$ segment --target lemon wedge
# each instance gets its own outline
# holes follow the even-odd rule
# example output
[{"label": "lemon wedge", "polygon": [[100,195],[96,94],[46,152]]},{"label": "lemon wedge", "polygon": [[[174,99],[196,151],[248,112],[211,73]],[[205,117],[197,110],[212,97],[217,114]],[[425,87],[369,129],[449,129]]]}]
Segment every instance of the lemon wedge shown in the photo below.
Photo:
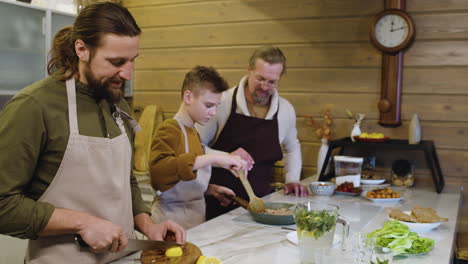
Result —
[{"label": "lemon wedge", "polygon": [[165,251],[165,255],[168,257],[179,257],[183,255],[183,251],[181,247],[172,247],[174,248],[170,248]]},{"label": "lemon wedge", "polygon": [[219,259],[215,257],[200,256],[197,261],[196,264],[222,264],[222,261]]},{"label": "lemon wedge", "polygon": [[315,233],[315,231],[309,231],[301,230],[297,232],[298,236],[298,238],[299,240],[304,237],[314,237]]}]

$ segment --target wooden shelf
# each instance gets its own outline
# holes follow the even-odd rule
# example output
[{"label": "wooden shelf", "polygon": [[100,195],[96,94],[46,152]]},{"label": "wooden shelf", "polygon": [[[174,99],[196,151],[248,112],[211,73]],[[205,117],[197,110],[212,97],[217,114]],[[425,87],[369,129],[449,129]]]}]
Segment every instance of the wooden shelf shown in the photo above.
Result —
[{"label": "wooden shelf", "polygon": [[423,140],[418,144],[409,144],[407,140],[390,140],[383,142],[353,142],[348,138],[343,138],[338,140],[334,140],[329,143],[329,147],[321,170],[319,176],[319,181],[323,181],[328,180],[334,177],[334,172],[324,175],[333,150],[336,148],[341,148],[341,153],[343,152],[344,148],[352,146],[356,148],[366,149],[367,148],[377,148],[381,151],[391,150],[406,151],[419,150],[424,152],[427,163],[431,171],[433,180],[437,193],[442,192],[445,182],[440,167],[439,161],[433,141]]}]

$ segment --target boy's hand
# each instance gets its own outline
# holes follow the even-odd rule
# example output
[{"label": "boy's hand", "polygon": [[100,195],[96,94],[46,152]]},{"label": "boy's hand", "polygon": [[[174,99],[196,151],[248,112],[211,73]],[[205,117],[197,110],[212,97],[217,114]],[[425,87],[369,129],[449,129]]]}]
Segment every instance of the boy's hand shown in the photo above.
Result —
[{"label": "boy's hand", "polygon": [[214,164],[215,163],[218,167],[221,167],[231,171],[236,177],[239,177],[236,171],[244,171],[244,177],[247,177],[247,162],[243,160],[240,156],[229,154],[214,154],[212,155],[216,155]]},{"label": "boy's hand", "polygon": [[222,206],[228,206],[233,201],[227,197],[234,196],[235,196],[235,193],[230,189],[226,187],[214,184],[209,184],[206,193],[206,195],[210,195],[214,197],[219,201]]},{"label": "boy's hand", "polygon": [[247,167],[246,165],[247,170],[251,170],[253,168],[253,164],[255,163],[252,157],[247,151],[242,148],[239,148],[229,154],[236,156],[240,156],[246,163],[247,161]]}]

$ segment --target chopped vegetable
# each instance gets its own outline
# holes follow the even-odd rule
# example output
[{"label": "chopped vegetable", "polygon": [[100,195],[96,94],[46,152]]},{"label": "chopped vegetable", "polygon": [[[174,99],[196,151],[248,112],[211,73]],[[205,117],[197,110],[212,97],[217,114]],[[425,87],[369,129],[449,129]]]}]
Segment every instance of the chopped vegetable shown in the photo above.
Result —
[{"label": "chopped vegetable", "polygon": [[434,244],[434,240],[428,238],[420,237],[417,233],[409,231],[409,227],[397,221],[389,221],[385,223],[383,228],[376,230],[366,235],[369,237],[375,237],[377,245],[382,247],[386,247],[392,249],[395,255],[406,254],[416,254],[429,252],[433,248]]}]

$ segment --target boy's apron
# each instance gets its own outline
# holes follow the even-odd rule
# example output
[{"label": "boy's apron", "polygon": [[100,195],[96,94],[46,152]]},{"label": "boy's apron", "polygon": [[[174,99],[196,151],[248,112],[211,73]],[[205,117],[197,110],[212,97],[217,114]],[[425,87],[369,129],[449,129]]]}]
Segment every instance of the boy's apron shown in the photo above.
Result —
[{"label": "boy's apron", "polygon": [[[230,115],[224,127],[212,148],[230,153],[241,147],[251,155],[255,163],[252,169],[248,173],[248,179],[256,196],[263,197],[271,192],[270,184],[273,173],[273,166],[275,162],[282,159],[282,151],[278,134],[278,117],[279,108],[271,120],[257,118],[236,113],[237,105],[236,99],[238,87],[234,90]],[[230,171],[218,168],[213,168],[210,184],[217,184],[232,189],[236,195],[248,200],[248,196],[243,186],[238,178],[233,177]],[[237,207],[232,205],[225,207],[221,206],[217,200],[209,196],[206,197],[207,206],[207,218],[210,219],[225,213]]]},{"label": "boy's apron", "polygon": [[[163,192],[158,192],[153,203],[152,214],[153,219],[157,222],[161,222],[166,220],[170,220],[174,221],[186,229],[190,228],[205,222],[206,205],[205,204],[204,194],[207,189],[211,173],[211,166],[206,166],[197,170],[196,174],[196,178],[190,181],[180,181],[172,188]],[[185,127],[182,123],[180,118],[177,115],[173,117],[178,123],[181,130],[184,136],[185,148],[185,153],[190,153],[188,139]]]},{"label": "boy's apron", "polygon": [[[110,221],[121,226],[129,238],[135,238],[130,181],[132,149],[120,115],[113,115],[122,133],[114,139],[79,135],[76,101],[75,81],[73,78],[66,81],[68,104],[68,112],[70,131],[68,142],[62,161],[56,174],[51,183],[39,200],[43,202],[48,202],[59,208],[63,208],[85,212],[97,217]],[[121,258],[130,252],[108,253],[95,254],[88,250],[80,249],[74,242],[74,235],[68,235],[40,237],[36,240],[30,240],[27,251],[26,263],[36,264],[75,263],[106,263]]]}]

